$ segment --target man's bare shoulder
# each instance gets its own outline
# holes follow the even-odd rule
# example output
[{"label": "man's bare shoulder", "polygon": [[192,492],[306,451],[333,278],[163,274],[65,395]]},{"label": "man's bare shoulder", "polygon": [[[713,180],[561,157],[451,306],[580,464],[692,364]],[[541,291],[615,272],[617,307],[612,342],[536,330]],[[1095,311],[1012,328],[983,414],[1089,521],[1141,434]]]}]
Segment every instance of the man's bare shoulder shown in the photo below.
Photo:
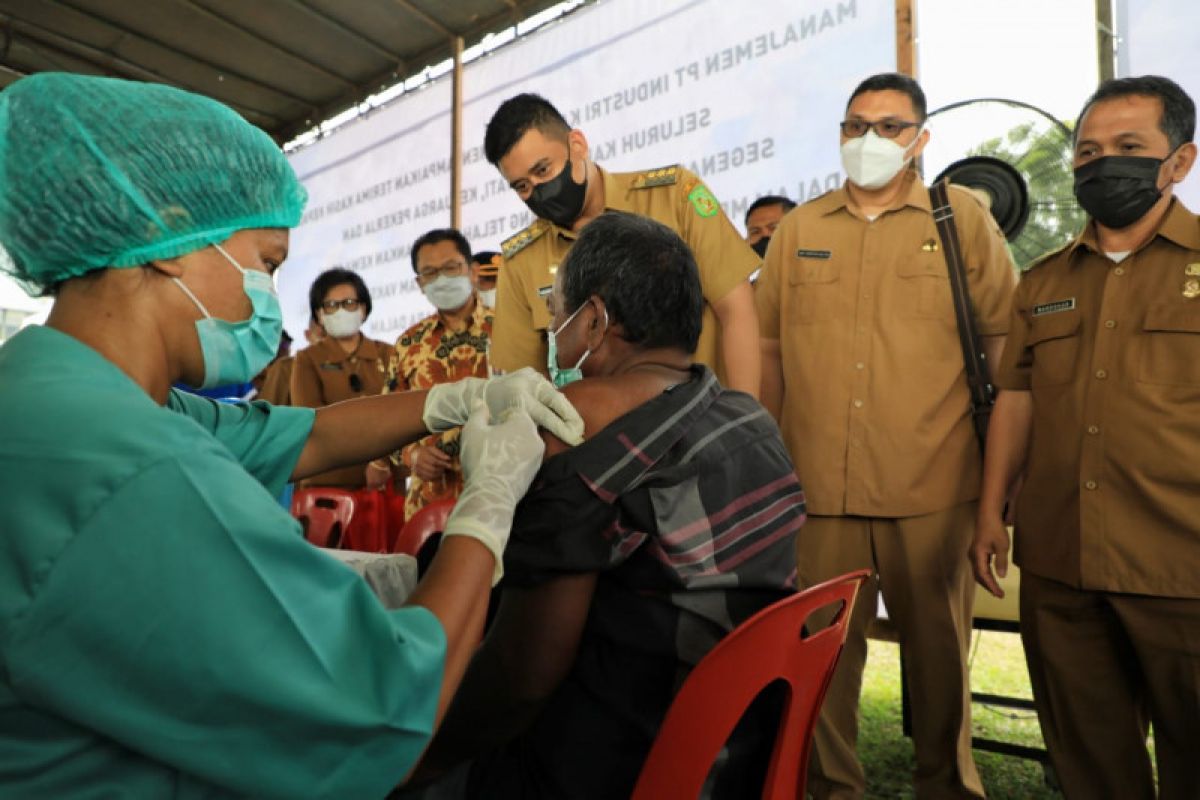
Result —
[{"label": "man's bare shoulder", "polygon": [[[626,382],[617,378],[590,378],[569,384],[561,390],[564,395],[573,405],[585,422],[584,439],[589,439],[616,419],[639,405],[641,400],[630,393]],[[543,430],[542,436],[546,443],[546,458],[568,450],[570,446]]]}]

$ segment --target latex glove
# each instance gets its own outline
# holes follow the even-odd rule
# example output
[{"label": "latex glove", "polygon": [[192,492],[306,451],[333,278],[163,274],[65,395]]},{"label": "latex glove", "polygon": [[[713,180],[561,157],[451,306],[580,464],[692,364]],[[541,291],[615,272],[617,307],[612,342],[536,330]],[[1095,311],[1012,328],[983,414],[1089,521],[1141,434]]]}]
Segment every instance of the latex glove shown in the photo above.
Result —
[{"label": "latex glove", "polygon": [[446,523],[443,536],[462,535],[474,538],[490,549],[496,560],[493,585],[503,576],[503,553],[509,538],[516,505],[528,489],[541,464],[544,444],[531,417],[522,407],[510,407],[494,424],[486,403],[478,401],[463,430],[459,457],[465,480],[465,485]]},{"label": "latex glove", "polygon": [[484,399],[493,419],[502,420],[507,409],[518,408],[525,410],[537,426],[545,429],[569,445],[579,444],[583,439],[584,422],[578,413],[566,398],[544,377],[531,368],[527,367],[515,372],[489,379],[469,378],[454,383],[437,385],[429,390],[424,406],[423,421],[430,432],[439,432],[464,424],[476,401]]}]

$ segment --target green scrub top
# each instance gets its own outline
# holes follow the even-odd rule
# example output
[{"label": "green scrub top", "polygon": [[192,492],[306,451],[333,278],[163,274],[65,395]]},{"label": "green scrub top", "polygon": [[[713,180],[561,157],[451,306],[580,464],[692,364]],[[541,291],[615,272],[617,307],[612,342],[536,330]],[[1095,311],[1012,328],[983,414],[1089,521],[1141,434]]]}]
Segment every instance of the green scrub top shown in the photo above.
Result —
[{"label": "green scrub top", "polygon": [[112,363],[73,338],[49,328],[31,326],[0,347],[0,771],[0,796],[17,798],[382,797],[411,769],[430,738],[445,657],[445,634],[433,614],[419,607],[387,612],[354,573],[305,542],[296,523],[274,500],[288,478],[312,428],[314,411],[256,403],[227,405],[173,391],[167,409],[158,405]]}]

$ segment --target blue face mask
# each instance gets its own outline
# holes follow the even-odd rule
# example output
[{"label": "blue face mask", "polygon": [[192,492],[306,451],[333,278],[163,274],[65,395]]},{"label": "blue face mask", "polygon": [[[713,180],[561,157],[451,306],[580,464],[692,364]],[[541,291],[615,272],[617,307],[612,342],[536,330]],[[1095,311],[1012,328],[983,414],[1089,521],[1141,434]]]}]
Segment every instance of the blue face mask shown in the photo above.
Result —
[{"label": "blue face mask", "polygon": [[[547,330],[548,348],[547,368],[550,379],[555,386],[560,389],[567,385],[583,378],[581,366],[593,351],[587,348],[573,368],[563,369],[558,366],[556,336],[562,332],[587,304],[581,306],[574,312],[555,330]],[[605,331],[608,327],[607,310],[604,308],[605,324]]]},{"label": "blue face mask", "polygon": [[214,318],[179,278],[174,278],[175,282],[205,316],[196,323],[205,369],[203,381],[198,388],[203,388],[248,382],[271,362],[276,353],[283,329],[281,311],[273,281],[265,272],[244,269],[219,245],[213,244],[214,248],[243,276],[243,290],[251,301],[252,311],[250,319],[239,322],[230,322]]}]

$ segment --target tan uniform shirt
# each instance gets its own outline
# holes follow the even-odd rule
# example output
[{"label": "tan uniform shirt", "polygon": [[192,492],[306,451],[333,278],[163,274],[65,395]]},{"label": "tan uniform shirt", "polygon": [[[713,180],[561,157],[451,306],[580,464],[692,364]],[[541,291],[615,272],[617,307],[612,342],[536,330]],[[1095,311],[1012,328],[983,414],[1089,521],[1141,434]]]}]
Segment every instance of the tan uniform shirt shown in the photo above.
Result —
[{"label": "tan uniform shirt", "polygon": [[294,361],[294,356],[287,356],[278,359],[268,366],[264,373],[255,399],[261,399],[275,405],[290,405],[290,398],[291,378]]},{"label": "tan uniform shirt", "polygon": [[1018,504],[1015,556],[1022,569],[1083,589],[1190,598],[1200,597],[1200,219],[1175,200],[1154,238],[1117,264],[1101,253],[1091,224],[1072,245],[1050,256],[1023,276],[1014,301],[1010,335],[996,380],[1000,388],[1032,390],[1034,415],[1026,478]]},{"label": "tan uniform shirt", "polygon": [[[871,222],[849,208],[845,187],[802,205],[785,216],[771,240],[756,287],[756,301],[762,337],[780,341],[783,390],[781,427],[813,514],[895,517],[931,513],[978,497],[981,463],[969,413],[969,398],[945,259],[932,215],[927,189],[912,171],[909,188],[890,209]],[[956,186],[950,190],[980,335],[1003,335],[1016,274],[1004,240],[990,215],[973,194]]]},{"label": "tan uniform shirt", "polygon": [[[377,395],[382,392],[391,364],[393,349],[391,345],[364,337],[355,352],[348,355],[334,339],[327,338],[299,352],[295,357],[293,366],[290,401],[292,405],[317,408],[352,398]],[[302,487],[327,486],[355,489],[364,486],[366,463],[325,472],[301,482]],[[351,382],[351,375],[358,376],[359,390],[355,391]]]},{"label": "tan uniform shirt", "polygon": [[[719,355],[719,324],[711,307],[759,268],[759,259],[734,228],[707,187],[694,174],[682,167],[674,166],[642,173],[612,173],[601,170],[607,209],[630,212],[651,218],[676,231],[691,248],[698,266],[702,292],[706,302],[695,360],[712,368],[724,382],[724,374]],[[510,372],[531,365],[545,374],[547,365],[546,329],[551,319],[545,302],[552,288],[555,272],[575,240],[577,234],[540,219],[502,244],[505,263],[499,277],[490,359],[493,369]]]}]

